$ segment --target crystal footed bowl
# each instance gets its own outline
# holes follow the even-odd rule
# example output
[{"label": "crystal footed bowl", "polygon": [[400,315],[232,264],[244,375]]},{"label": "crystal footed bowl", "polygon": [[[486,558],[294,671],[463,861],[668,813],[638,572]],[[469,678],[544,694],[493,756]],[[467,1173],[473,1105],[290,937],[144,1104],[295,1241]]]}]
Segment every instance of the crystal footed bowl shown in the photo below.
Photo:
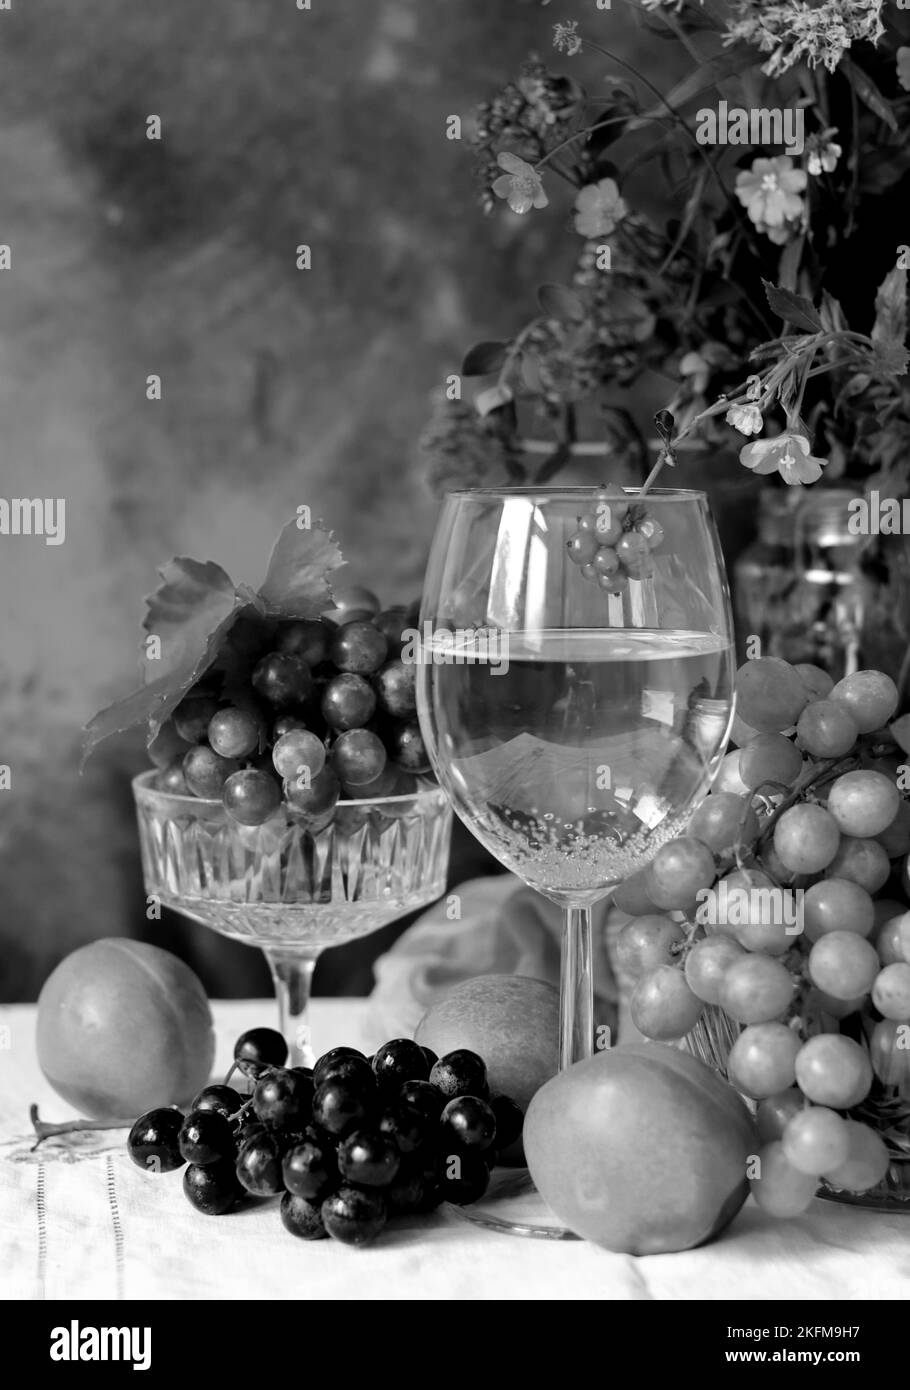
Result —
[{"label": "crystal footed bowl", "polygon": [[154,786],[156,773],[150,770],[134,779],[145,887],[159,902],[231,938],[263,949],[271,967],[285,1032],[293,1055],[311,1055],[305,1012],[313,968],[321,950],[367,934],[436,900],[444,893],[448,864],[452,811],[442,790],[432,785],[407,795],[338,802],[333,820],[323,828],[312,828],[286,803],[261,826],[241,826],[228,815],[220,801],[161,791]]}]

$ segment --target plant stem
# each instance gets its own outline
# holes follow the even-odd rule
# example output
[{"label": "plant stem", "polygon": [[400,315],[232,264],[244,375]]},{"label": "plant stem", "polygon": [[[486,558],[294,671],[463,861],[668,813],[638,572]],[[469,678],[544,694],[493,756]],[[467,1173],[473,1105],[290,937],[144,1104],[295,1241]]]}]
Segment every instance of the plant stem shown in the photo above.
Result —
[{"label": "plant stem", "polygon": [[32,1103],[29,1110],[30,1119],[38,1139],[30,1150],[34,1152],[44,1140],[54,1136],[86,1131],[132,1128],[136,1117],[111,1121],[90,1120],[80,1119],[58,1123],[49,1123],[40,1120],[38,1106]]}]

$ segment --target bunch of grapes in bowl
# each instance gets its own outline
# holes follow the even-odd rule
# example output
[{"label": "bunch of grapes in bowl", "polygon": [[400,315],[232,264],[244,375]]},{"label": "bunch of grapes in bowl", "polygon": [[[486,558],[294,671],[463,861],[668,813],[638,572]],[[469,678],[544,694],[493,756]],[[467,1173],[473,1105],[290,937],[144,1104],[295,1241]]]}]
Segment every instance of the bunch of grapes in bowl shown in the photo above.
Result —
[{"label": "bunch of grapes in bowl", "polygon": [[328,531],[291,520],[276,541],[265,580],[258,591],[234,583],[216,563],[177,559],[162,570],[163,585],[148,600],[142,688],[96,715],[87,728],[87,745],[146,721],[152,769],[134,780],[146,892],[157,902],[265,953],[274,979],[282,1024],[296,1062],[312,1060],[306,1012],[312,974],[321,950],[366,934],[435,901],[445,889],[452,813],[432,774],[416,717],[415,671],[409,635],[418,617],[413,605],[384,608],[369,589],[330,583],[342,557]]},{"label": "bunch of grapes in bowl", "polygon": [[737,673],[733,741],[709,796],[693,814],[684,834],[660,848],[650,865],[616,891],[614,902],[631,917],[618,938],[619,961],[636,981],[630,1003],[633,1023],[649,1038],[684,1045],[723,1072],[755,1107],[761,1143],[750,1174],[758,1205],[776,1216],[801,1214],[816,1194],[881,1209],[910,1211],[910,800],[910,716],[895,718],[899,695],[890,677],[879,671],[856,671],[837,683],[817,668],[758,657]]}]

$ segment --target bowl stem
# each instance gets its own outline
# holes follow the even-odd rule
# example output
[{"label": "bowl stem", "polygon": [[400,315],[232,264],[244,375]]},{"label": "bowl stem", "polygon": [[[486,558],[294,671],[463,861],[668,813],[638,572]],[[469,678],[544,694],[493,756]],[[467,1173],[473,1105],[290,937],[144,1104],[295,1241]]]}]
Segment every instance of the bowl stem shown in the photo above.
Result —
[{"label": "bowl stem", "polygon": [[313,1065],[316,1055],[312,1045],[308,1016],[308,1008],[313,974],[320,949],[263,950],[272,975],[279,1012],[279,1026],[287,1041],[289,1049],[289,1065]]}]

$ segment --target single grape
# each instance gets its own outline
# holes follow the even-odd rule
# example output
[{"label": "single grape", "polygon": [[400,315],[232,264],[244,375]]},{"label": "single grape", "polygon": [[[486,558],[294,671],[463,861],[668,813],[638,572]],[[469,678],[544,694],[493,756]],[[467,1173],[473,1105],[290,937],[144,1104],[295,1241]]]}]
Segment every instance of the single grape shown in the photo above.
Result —
[{"label": "single grape", "polygon": [[348,1084],[345,1080],[329,1080],[317,1087],[313,1099],[312,1114],[314,1123],[331,1135],[342,1136],[356,1128],[367,1119],[374,1105],[374,1098],[360,1086]]},{"label": "single grape", "polygon": [[235,1171],[237,1180],[246,1191],[257,1196],[269,1196],[278,1194],[284,1190],[282,1167],[283,1150],[280,1138],[273,1132],[260,1132],[243,1141],[237,1153]]},{"label": "single grape", "polygon": [[754,791],[763,783],[771,781],[788,785],[795,781],[802,768],[802,756],[791,740],[778,733],[758,735],[741,749],[739,768],[740,777],[746,786]]},{"label": "single grape", "polygon": [[218,1113],[228,1118],[233,1117],[244,1103],[244,1097],[231,1087],[226,1085],[213,1084],[205,1087],[198,1092],[191,1105],[191,1111],[203,1110]]},{"label": "single grape", "polygon": [[380,1117],[378,1126],[379,1132],[391,1142],[400,1154],[409,1155],[423,1147],[435,1133],[437,1117],[428,1115],[416,1106],[404,1104],[401,1100],[394,1102],[385,1109]]},{"label": "single grape", "polygon": [[365,1055],[362,1051],[351,1046],[344,1045],[332,1048],[319,1056],[315,1063],[314,1070],[314,1078],[316,1085],[320,1084],[322,1077],[326,1070],[343,1057],[354,1057],[366,1061]]},{"label": "single grape", "polygon": [[633,578],[648,578],[653,572],[653,562],[650,548],[646,539],[636,531],[625,531],[615,544],[615,552],[621,564]]},{"label": "single grape", "polygon": [[726,936],[712,936],[695,943],[685,960],[685,978],[694,995],[705,1003],[717,1005],[720,1001],[720,992],[724,978],[731,965],[745,954],[737,942]]},{"label": "single grape", "polygon": [[861,734],[871,733],[885,726],[892,717],[898,705],[898,692],[895,683],[882,671],[859,671],[845,677],[834,686],[830,696],[831,700],[844,705],[850,712]]},{"label": "single grape", "polygon": [[184,1116],[179,1110],[161,1107],[154,1109],[140,1116],[132,1127],[127,1140],[127,1152],[137,1166],[155,1173],[174,1171],[182,1167],[185,1161],[180,1151],[179,1138]]},{"label": "single grape", "polygon": [[188,744],[200,743],[206,738],[209,723],[219,707],[216,700],[208,696],[196,697],[191,695],[184,698],[173,711],[173,725],[178,736]]},{"label": "single grape", "polygon": [[269,1127],[300,1131],[310,1122],[313,1104],[314,1083],[311,1078],[289,1069],[277,1067],[269,1070],[257,1080],[253,1095],[253,1109],[258,1119]]},{"label": "single grape", "polygon": [[818,988],[836,999],[852,1000],[868,992],[880,968],[879,958],[872,944],[854,932],[834,930],[820,937],[813,946],[808,958],[808,975]]},{"label": "single grape", "polygon": [[328,1139],[316,1137],[315,1131],[302,1142],[285,1152],[282,1162],[283,1181],[288,1192],[314,1202],[320,1202],[341,1184],[334,1146]]},{"label": "single grape", "polygon": [[604,544],[597,548],[592,564],[596,574],[600,576],[612,576],[616,574],[620,566],[619,556],[615,550]]},{"label": "single grape", "polygon": [[612,595],[618,595],[623,593],[627,590],[629,577],[625,571],[618,569],[614,573],[609,573],[599,570],[593,565],[583,567],[583,572],[586,578],[595,579],[601,589]]},{"label": "single grape", "polygon": [[272,723],[272,743],[277,743],[285,734],[296,731],[305,731],[308,727],[303,719],[290,715],[281,715]]},{"label": "single grape", "polygon": [[341,732],[365,726],[375,713],[377,697],[372,687],[364,677],[353,673],[343,673],[334,677],[326,684],[321,701],[321,711],[324,719],[331,729]]},{"label": "single grape", "polygon": [[901,857],[910,851],[910,802],[901,799],[897,814],[886,830],[875,837],[876,842],[880,844],[890,860]]},{"label": "single grape", "polygon": [[[436,1121],[446,1103],[446,1098],[436,1086],[428,1081],[410,1081],[403,1084],[398,1093],[398,1101],[405,1106],[412,1107]],[[438,1060],[436,1057],[430,1065],[430,1073]]]},{"label": "single grape", "polygon": [[234,1150],[233,1130],[229,1120],[225,1115],[209,1109],[188,1112],[182,1124],[178,1140],[181,1155],[186,1162],[199,1165],[206,1165],[233,1158]]},{"label": "single grape", "polygon": [[311,779],[309,787],[299,784],[297,779],[284,783],[284,794],[290,806],[296,811],[307,817],[317,820],[326,817],[330,819],[340,797],[341,789],[337,776],[330,766],[325,766],[320,773]]},{"label": "single grape", "polygon": [[807,1103],[801,1092],[795,1086],[766,1097],[759,1102],[755,1116],[760,1144],[764,1145],[781,1138],[790,1119],[804,1109]]},{"label": "single grape", "polygon": [[249,711],[234,707],[228,707],[215,713],[209,723],[207,733],[209,744],[216,753],[227,759],[243,759],[258,750],[262,731],[260,721]]},{"label": "single grape", "polygon": [[386,663],[374,678],[380,708],[391,716],[402,719],[412,718],[416,712],[416,667],[414,663],[405,663],[397,659]]},{"label": "single grape", "polygon": [[[867,1054],[863,1047],[845,1035],[827,1033],[814,1035],[802,1045],[797,1055],[795,1064],[796,1080],[800,1089],[812,1102],[838,1110],[848,1109],[860,1103],[868,1094],[873,1078],[872,1068]],[[856,942],[862,938],[851,937]]]},{"label": "single grape", "polygon": [[829,811],[814,803],[799,803],[786,810],[775,825],[773,837],[774,848],[783,864],[793,873],[816,873],[825,869],[835,857],[839,846],[840,832],[838,825]]},{"label": "single grape", "polygon": [[735,681],[737,710],[743,720],[761,733],[779,733],[795,725],[809,698],[808,690],[792,666],[776,658],[759,658],[745,662],[737,672]]},{"label": "single grape", "polygon": [[750,808],[748,798],[731,793],[713,791],[701,804],[691,817],[686,828],[686,836],[702,841],[714,854],[722,856],[730,853],[742,827],[742,839],[744,844],[752,844],[759,832],[759,821],[755,811]]},{"label": "single grape", "polygon": [[444,1200],[457,1205],[467,1205],[478,1201],[485,1193],[489,1184],[489,1168],[482,1154],[470,1153],[444,1153],[440,1182]]},{"label": "single grape", "polygon": [[647,890],[648,869],[644,868],[627,877],[613,892],[612,900],[617,909],[630,916],[640,916],[654,914],[656,905]]},{"label": "single grape", "polygon": [[173,795],[186,795],[191,794],[184,775],[181,758],[158,773],[155,779],[155,786],[157,790]]},{"label": "single grape", "polygon": [[793,668],[799,676],[809,693],[810,699],[815,700],[822,700],[827,698],[834,686],[834,680],[828,673],[818,666],[806,663],[797,663]]},{"label": "single grape", "polygon": [[877,975],[872,986],[872,1002],[885,1019],[900,1022],[910,1021],[910,963],[903,961],[886,965]]},{"label": "single grape", "polygon": [[808,941],[815,942],[830,932],[852,932],[867,938],[872,930],[874,919],[874,905],[870,894],[856,883],[841,877],[828,877],[814,884],[805,891],[802,901],[804,930]]},{"label": "single grape", "polygon": [[408,610],[404,605],[396,605],[380,612],[373,620],[374,624],[386,637],[390,660],[398,658],[407,639],[405,634],[414,629],[409,617]]},{"label": "single grape", "polygon": [[396,1039],[385,1043],[375,1053],[372,1066],[378,1083],[385,1086],[392,1086],[398,1089],[405,1083],[411,1081],[428,1081],[430,1068],[419,1044],[409,1039]]},{"label": "single grape", "polygon": [[634,979],[640,978],[643,974],[659,965],[671,965],[676,958],[672,950],[673,945],[681,945],[685,938],[685,933],[681,925],[662,913],[638,917],[624,926],[618,936],[615,947],[617,965]]},{"label": "single grape", "polygon": [[262,770],[246,768],[232,774],[226,779],[222,791],[222,802],[226,811],[235,820],[244,826],[258,826],[265,822],[278,808],[281,803],[281,791],[275,780]]},{"label": "single grape", "polygon": [[240,1192],[233,1165],[229,1160],[206,1165],[190,1165],[184,1173],[183,1184],[184,1194],[196,1210],[208,1215],[221,1215],[229,1211],[236,1205]]},{"label": "single grape", "polygon": [[351,1186],[344,1186],[322,1202],[321,1213],[325,1228],[329,1235],[345,1244],[364,1245],[376,1238],[384,1227],[387,1219],[387,1206],[382,1191],[363,1191]]},{"label": "single grape", "polygon": [[352,729],[339,735],[333,745],[331,754],[333,770],[338,778],[349,788],[357,788],[372,782],[382,774],[387,762],[386,750],[380,738],[367,729]]},{"label": "single grape", "polygon": [[496,1125],[496,1133],[495,1140],[497,1148],[502,1152],[516,1142],[521,1137],[524,1120],[524,1113],[519,1105],[510,1097],[500,1094],[491,1096],[489,1104],[493,1112]]},{"label": "single grape", "polygon": [[360,1188],[383,1188],[392,1184],[400,1165],[400,1156],[394,1142],[378,1130],[359,1129],[346,1136],[339,1146],[337,1155],[339,1170],[344,1180]]},{"label": "single grape", "polygon": [[811,756],[821,759],[841,757],[852,749],[858,737],[857,726],[848,708],[831,700],[817,700],[808,704],[803,711],[797,724],[797,738],[800,745]]},{"label": "single grape", "polygon": [[652,550],[659,548],[663,541],[665,535],[664,528],[652,516],[647,516],[638,522],[635,529],[643,536]]},{"label": "single grape", "polygon": [[329,1060],[320,1060],[314,1072],[314,1086],[318,1088],[329,1082],[341,1082],[350,1088],[357,1089],[365,1097],[375,1095],[376,1079],[370,1062],[362,1056],[338,1055]]},{"label": "single grape", "polygon": [[814,1197],[818,1183],[817,1177],[809,1175],[794,1167],[785,1154],[782,1141],[773,1141],[760,1149],[757,1156],[758,1174],[750,1179],[752,1194],[758,1206],[769,1215],[784,1218],[792,1218],[806,1211]]},{"label": "single grape", "polygon": [[784,1130],[782,1137],[783,1152],[790,1164],[800,1172],[816,1177],[833,1168],[837,1168],[847,1160],[850,1144],[850,1137],[844,1121],[836,1112],[826,1107],[814,1106],[802,1110],[791,1118]]},{"label": "single grape", "polygon": [[430,762],[418,724],[414,722],[397,725],[391,737],[389,752],[394,761],[406,771],[415,774],[427,773],[430,769]]},{"label": "single grape", "polygon": [[751,797],[751,793],[740,776],[740,762],[742,749],[735,749],[725,755],[721,762],[712,787],[712,795],[720,792],[732,794],[738,797]]},{"label": "single grape", "polygon": [[734,713],[734,717],[731,725],[730,740],[737,749],[741,749],[759,735],[759,731],[753,728],[744,721],[738,713]]},{"label": "single grape", "polygon": [[890,876],[890,862],[883,846],[875,839],[867,838],[863,839],[842,835],[838,851],[826,870],[828,877],[833,879],[848,880],[862,888],[867,894],[872,895],[882,888]]},{"label": "single grape", "polygon": [[707,845],[690,837],[678,837],[661,846],[648,867],[647,892],[658,907],[669,909],[684,909],[694,901],[699,891],[710,887],[716,875],[714,857]]},{"label": "single grape", "polygon": [[579,530],[566,541],[566,547],[570,560],[578,566],[586,565],[592,561],[598,549],[598,538],[589,530]]},{"label": "single grape", "polygon": [[479,1152],[489,1149],[498,1137],[494,1112],[488,1103],[473,1096],[462,1096],[449,1101],[442,1113],[440,1121],[442,1132],[440,1142],[444,1149],[447,1145]]},{"label": "single grape", "polygon": [[374,592],[363,586],[351,584],[332,589],[333,605],[322,614],[322,618],[327,618],[338,625],[354,620],[352,615],[362,614],[369,619],[381,610],[381,602]]},{"label": "single grape", "polygon": [[[898,904],[891,905],[897,908],[896,914],[888,918],[875,928],[873,943],[882,965],[888,965],[910,959],[910,955],[905,953],[905,931],[908,944],[910,944],[910,913],[902,913]],[[906,918],[906,928],[904,924]]]},{"label": "single grape", "polygon": [[322,620],[295,620],[284,625],[279,631],[276,642],[276,648],[280,653],[298,656],[311,668],[320,665],[327,657],[332,630]]},{"label": "single grape", "polygon": [[172,719],[165,721],[147,744],[147,750],[150,760],[158,769],[163,770],[175,762],[182,760],[190,745],[178,734]]},{"label": "single grape", "polygon": [[388,657],[388,643],[384,634],[371,621],[353,621],[339,628],[332,638],[329,655],[331,660],[340,671],[366,676],[378,671]]},{"label": "single grape", "polygon": [[281,1033],[272,1028],[260,1027],[245,1031],[237,1040],[234,1047],[234,1058],[240,1070],[246,1075],[255,1077],[263,1067],[282,1067],[287,1060],[288,1052],[287,1042]]},{"label": "single grape", "polygon": [[486,1066],[477,1053],[467,1049],[458,1049],[443,1056],[432,1068],[429,1079],[447,1101],[467,1094],[485,1100],[489,1094]]},{"label": "single grape", "polygon": [[735,1040],[728,1057],[727,1070],[731,1083],[754,1099],[770,1097],[793,1086],[795,1079],[795,1061],[801,1047],[799,1036],[784,1024],[777,1022],[767,1022],[747,1026]]},{"label": "single grape", "polygon": [[309,667],[303,659],[297,656],[280,652],[271,652],[258,662],[252,673],[252,684],[257,693],[276,709],[285,710],[304,703],[313,691],[313,678]]},{"label": "single grape", "polygon": [[787,890],[781,890],[762,870],[748,868],[732,871],[720,880],[714,891],[717,921],[710,931],[730,935],[747,951],[759,951],[769,956],[780,956],[790,949],[800,930],[798,904]]},{"label": "single grape", "polygon": [[829,790],[827,808],[842,833],[861,838],[872,837],[885,831],[897,815],[901,799],[896,785],[881,773],[867,770],[844,773],[834,781]]},{"label": "single grape", "polygon": [[891,1162],[889,1151],[882,1138],[867,1125],[847,1118],[844,1122],[848,1132],[849,1149],[846,1161],[824,1174],[826,1180],[834,1189],[855,1192],[864,1192],[876,1186],[885,1177]]},{"label": "single grape", "polygon": [[183,758],[183,774],[188,788],[195,795],[203,799],[216,799],[221,797],[226,779],[242,769],[239,760],[223,757],[205,744],[196,744],[189,749]]},{"label": "single grape", "polygon": [[742,1024],[770,1022],[786,1012],[793,1000],[795,982],[790,973],[781,962],[768,956],[747,953],[742,959],[733,962],[726,971],[720,987],[720,1004],[729,1017]]},{"label": "single grape", "polygon": [[320,774],[326,763],[325,747],[321,740],[310,731],[297,730],[286,733],[275,742],[271,754],[272,763],[277,773],[285,780],[292,782],[299,781],[302,785],[310,782]]},{"label": "single grape", "polygon": [[682,971],[674,967],[664,965],[655,968],[640,979],[631,996],[630,1011],[633,1024],[646,1037],[656,1041],[675,1041],[683,1037],[693,1028],[703,1012],[704,1005],[691,990]]},{"label": "single grape", "polygon": [[594,519],[593,529],[598,545],[614,547],[623,534],[623,520],[628,511],[627,504],[620,503],[617,507],[605,502],[598,506]]},{"label": "single grape", "polygon": [[876,1077],[885,1085],[895,1087],[902,1085],[910,1078],[910,1027],[904,1023],[885,1018],[875,1024],[869,1037],[868,1042],[871,1064]]},{"label": "single grape", "polygon": [[294,1236],[308,1240],[328,1238],[328,1234],[322,1218],[321,1201],[312,1202],[306,1198],[287,1191],[282,1196],[280,1204],[280,1217],[285,1228]]}]

